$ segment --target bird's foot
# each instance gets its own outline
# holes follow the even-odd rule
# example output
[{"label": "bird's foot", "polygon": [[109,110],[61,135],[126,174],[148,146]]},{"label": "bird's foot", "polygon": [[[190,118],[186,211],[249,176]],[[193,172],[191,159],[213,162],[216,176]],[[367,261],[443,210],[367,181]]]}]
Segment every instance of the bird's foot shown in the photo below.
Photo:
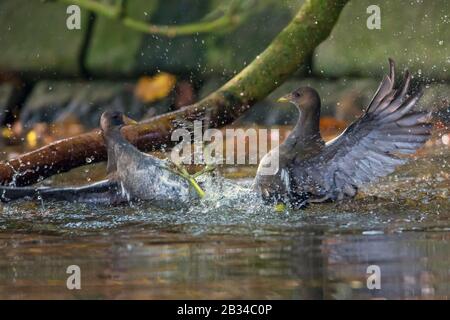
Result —
[{"label": "bird's foot", "polygon": [[274,212],[279,213],[284,213],[286,210],[286,205],[283,203],[276,203],[278,204],[274,205]]},{"label": "bird's foot", "polygon": [[196,180],[197,177],[207,172],[211,171],[213,171],[206,166],[205,168],[193,175],[190,175],[189,173],[183,165],[172,162],[171,161],[172,165],[176,168],[173,169],[169,168],[170,171],[178,175],[187,180],[197,193],[200,198],[202,198],[205,196],[205,192],[200,186]]}]

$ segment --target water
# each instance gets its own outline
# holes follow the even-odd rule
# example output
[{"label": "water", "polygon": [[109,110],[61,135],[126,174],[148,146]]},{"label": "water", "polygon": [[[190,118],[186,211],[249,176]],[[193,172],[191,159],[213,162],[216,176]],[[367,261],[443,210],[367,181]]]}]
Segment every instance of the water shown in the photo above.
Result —
[{"label": "water", "polygon": [[[428,150],[415,161],[378,183],[365,189],[358,198],[340,203],[315,205],[305,210],[279,214],[262,205],[245,190],[251,180],[223,181],[205,202],[183,210],[163,210],[146,205],[112,207],[48,202],[44,203],[18,202],[2,206],[0,218],[0,299],[41,298],[186,299],[246,298],[329,299],[384,298],[447,299],[450,294],[450,206],[449,195],[450,175],[447,162],[450,154],[449,147],[441,146]],[[66,285],[68,265],[80,265],[82,290],[67,290]],[[367,289],[367,268],[372,265],[380,266],[381,290]],[[74,177],[83,177],[78,171],[61,176],[66,181],[72,182]]]}]

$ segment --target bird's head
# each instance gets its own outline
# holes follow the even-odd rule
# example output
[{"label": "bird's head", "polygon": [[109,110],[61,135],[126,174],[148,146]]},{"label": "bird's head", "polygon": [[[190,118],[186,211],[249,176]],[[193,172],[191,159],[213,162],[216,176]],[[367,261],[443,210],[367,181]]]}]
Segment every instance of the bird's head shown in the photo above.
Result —
[{"label": "bird's head", "polygon": [[101,116],[100,122],[100,126],[103,131],[106,132],[110,130],[115,128],[119,128],[124,125],[135,124],[136,124],[136,121],[135,121],[130,118],[126,116],[121,112],[115,111],[105,111]]},{"label": "bird's head", "polygon": [[314,110],[320,106],[320,99],[318,93],[313,88],[309,87],[300,87],[292,92],[278,99],[278,102],[289,102],[297,106],[300,110],[305,111],[310,111]]}]

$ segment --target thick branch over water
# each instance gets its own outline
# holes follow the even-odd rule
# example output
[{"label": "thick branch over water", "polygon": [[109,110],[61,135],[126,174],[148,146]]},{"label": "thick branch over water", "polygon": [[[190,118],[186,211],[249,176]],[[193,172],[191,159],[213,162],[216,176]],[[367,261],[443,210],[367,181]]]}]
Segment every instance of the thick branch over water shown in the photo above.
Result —
[{"label": "thick branch over water", "polygon": [[[146,151],[166,145],[171,146],[170,134],[176,127],[179,120],[208,119],[208,127],[219,127],[231,123],[254,103],[262,99],[281,84],[300,67],[313,52],[316,47],[328,36],[347,0],[307,0],[289,24],[283,29],[266,49],[250,64],[222,87],[199,102],[170,113],[158,116],[133,126],[127,126],[122,129],[127,139],[141,150]],[[18,186],[28,185],[57,173],[63,172],[88,163],[106,160],[106,150],[99,129],[88,133],[58,141],[34,151],[22,155],[15,159],[0,164],[0,182],[4,184],[15,181]]]}]

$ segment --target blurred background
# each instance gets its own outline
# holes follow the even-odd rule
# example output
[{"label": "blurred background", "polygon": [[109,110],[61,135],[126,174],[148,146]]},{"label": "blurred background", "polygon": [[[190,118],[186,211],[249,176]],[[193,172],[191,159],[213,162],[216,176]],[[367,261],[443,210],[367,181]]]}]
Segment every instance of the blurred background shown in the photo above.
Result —
[{"label": "blurred background", "polygon": [[[450,294],[450,215],[449,186],[450,16],[450,0],[349,0],[329,38],[318,47],[305,65],[285,83],[243,115],[234,125],[242,127],[277,127],[283,139],[297,119],[296,107],[276,103],[277,98],[298,86],[307,84],[317,89],[323,100],[322,134],[327,139],[336,135],[354,119],[369,102],[388,66],[388,56],[396,60],[398,73],[407,68],[414,74],[413,91],[423,85],[426,91],[418,106],[433,111],[436,122],[433,137],[408,165],[364,190],[358,198],[341,203],[315,205],[298,212],[274,213],[271,208],[252,203],[245,188],[251,184],[256,166],[245,173],[242,166],[231,172],[235,180],[230,181],[216,177],[221,188],[208,190],[211,199],[181,210],[166,210],[150,206],[93,206],[83,204],[23,201],[0,205],[0,299],[46,298],[197,299],[257,298],[272,299],[448,299]],[[98,126],[100,113],[108,109],[119,110],[138,120],[164,113],[192,103],[214,91],[255,59],[290,21],[304,0],[53,0],[0,0],[0,160],[8,159],[56,140],[82,133]],[[85,184],[105,177],[104,164],[89,165],[44,180],[42,184],[55,185]],[[203,32],[189,32],[183,36],[171,34],[159,35],[137,31],[143,23],[174,26],[203,26]],[[81,9],[80,29],[70,30],[66,27],[68,6],[73,3],[96,4],[92,10]],[[66,290],[67,266],[75,264],[82,268],[82,290]],[[366,284],[368,265],[379,265],[382,271],[382,290],[368,290]],[[367,29],[367,7],[377,4],[381,11],[381,29]],[[121,7],[128,17],[127,25],[115,16],[114,9]]]},{"label": "blurred background", "polygon": [[[206,21],[212,21],[228,14],[231,21],[209,32],[170,37],[139,32],[103,14],[82,9],[80,29],[70,30],[65,25],[70,14],[65,12],[71,1],[1,0],[0,5],[0,117],[2,143],[31,149],[58,139],[77,134],[98,126],[99,115],[106,109],[120,110],[139,120],[173,110],[196,101],[219,87],[253,60],[289,21],[302,4],[303,0],[220,0],[101,0],[95,1],[111,8],[123,5],[127,16],[135,20],[160,25],[181,25]],[[447,121],[450,90],[450,3],[445,0],[420,1],[400,0],[384,0],[376,2],[381,10],[381,29],[369,30],[365,24],[369,15],[366,10],[373,0],[349,1],[330,37],[316,49],[308,64],[264,101],[258,103],[238,121],[237,125],[288,126],[296,121],[296,110],[290,105],[274,107],[276,98],[300,85],[307,84],[317,88],[323,99],[323,112],[322,129],[325,136],[334,134],[357,116],[370,99],[387,67],[387,58],[392,56],[400,70],[409,68],[414,75],[414,86],[425,85],[427,89],[421,105],[436,111],[444,125]]]}]

